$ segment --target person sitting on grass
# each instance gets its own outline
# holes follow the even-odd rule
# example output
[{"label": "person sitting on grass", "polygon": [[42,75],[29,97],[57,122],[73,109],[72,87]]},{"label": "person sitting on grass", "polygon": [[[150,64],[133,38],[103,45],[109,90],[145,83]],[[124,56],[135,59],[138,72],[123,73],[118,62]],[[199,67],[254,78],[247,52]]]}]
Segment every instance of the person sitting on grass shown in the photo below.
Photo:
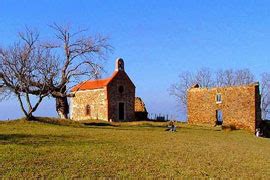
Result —
[{"label": "person sitting on grass", "polygon": [[260,128],[257,128],[256,131],[255,135],[258,137],[262,137],[263,135]]},{"label": "person sitting on grass", "polygon": [[168,127],[169,128],[165,130],[168,131],[176,132],[176,127],[174,121],[170,121]]}]

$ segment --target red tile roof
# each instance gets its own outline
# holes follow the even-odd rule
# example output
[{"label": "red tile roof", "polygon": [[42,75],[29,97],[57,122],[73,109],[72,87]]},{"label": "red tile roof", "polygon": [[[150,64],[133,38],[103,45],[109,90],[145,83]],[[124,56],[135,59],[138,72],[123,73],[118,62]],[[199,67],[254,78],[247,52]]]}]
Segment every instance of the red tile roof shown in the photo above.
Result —
[{"label": "red tile roof", "polygon": [[114,72],[112,76],[110,78],[95,80],[91,80],[85,81],[74,86],[71,90],[72,92],[82,90],[86,90],[97,89],[102,88],[107,86],[112,79],[116,76],[117,72]]}]

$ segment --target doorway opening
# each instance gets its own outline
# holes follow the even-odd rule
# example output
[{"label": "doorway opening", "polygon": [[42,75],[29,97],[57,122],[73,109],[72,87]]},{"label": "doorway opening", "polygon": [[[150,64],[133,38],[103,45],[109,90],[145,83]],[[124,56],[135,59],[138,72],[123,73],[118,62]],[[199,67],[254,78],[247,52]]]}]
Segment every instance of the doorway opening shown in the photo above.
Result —
[{"label": "doorway opening", "polygon": [[119,103],[118,110],[119,108],[118,116],[120,121],[123,120],[121,121],[125,120],[125,103]]},{"label": "doorway opening", "polygon": [[216,125],[222,125],[223,123],[223,114],[221,110],[216,110]]}]

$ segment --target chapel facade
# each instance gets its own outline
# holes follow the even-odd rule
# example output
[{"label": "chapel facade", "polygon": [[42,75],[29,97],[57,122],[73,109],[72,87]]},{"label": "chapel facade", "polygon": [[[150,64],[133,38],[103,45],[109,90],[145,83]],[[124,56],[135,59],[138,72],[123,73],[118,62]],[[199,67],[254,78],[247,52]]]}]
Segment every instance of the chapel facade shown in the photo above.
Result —
[{"label": "chapel facade", "polygon": [[72,88],[71,92],[75,95],[71,100],[71,109],[70,107],[71,116],[70,118],[74,120],[87,120],[92,119],[108,121],[135,121],[135,86],[125,71],[125,65],[123,59],[119,58],[116,62],[115,70],[111,77],[104,79],[94,80],[90,80],[80,83]]}]

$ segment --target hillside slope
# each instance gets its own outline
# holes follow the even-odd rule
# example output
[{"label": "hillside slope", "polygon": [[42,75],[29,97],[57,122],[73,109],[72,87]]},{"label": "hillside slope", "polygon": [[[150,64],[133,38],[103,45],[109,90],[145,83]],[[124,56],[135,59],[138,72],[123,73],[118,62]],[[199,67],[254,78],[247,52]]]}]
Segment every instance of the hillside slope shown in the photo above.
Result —
[{"label": "hillside slope", "polygon": [[176,133],[167,132],[163,126],[167,124],[143,123],[139,124],[133,123],[121,125],[99,124],[87,124],[90,126],[63,126],[36,122],[16,121],[0,123],[0,177],[29,178],[45,177],[49,178],[56,177],[143,177],[176,177],[181,176],[189,177],[193,176],[200,177],[252,177],[256,178],[263,177],[270,177],[270,139],[256,138],[255,136],[244,131],[223,131],[217,129],[198,127],[181,124]]}]

